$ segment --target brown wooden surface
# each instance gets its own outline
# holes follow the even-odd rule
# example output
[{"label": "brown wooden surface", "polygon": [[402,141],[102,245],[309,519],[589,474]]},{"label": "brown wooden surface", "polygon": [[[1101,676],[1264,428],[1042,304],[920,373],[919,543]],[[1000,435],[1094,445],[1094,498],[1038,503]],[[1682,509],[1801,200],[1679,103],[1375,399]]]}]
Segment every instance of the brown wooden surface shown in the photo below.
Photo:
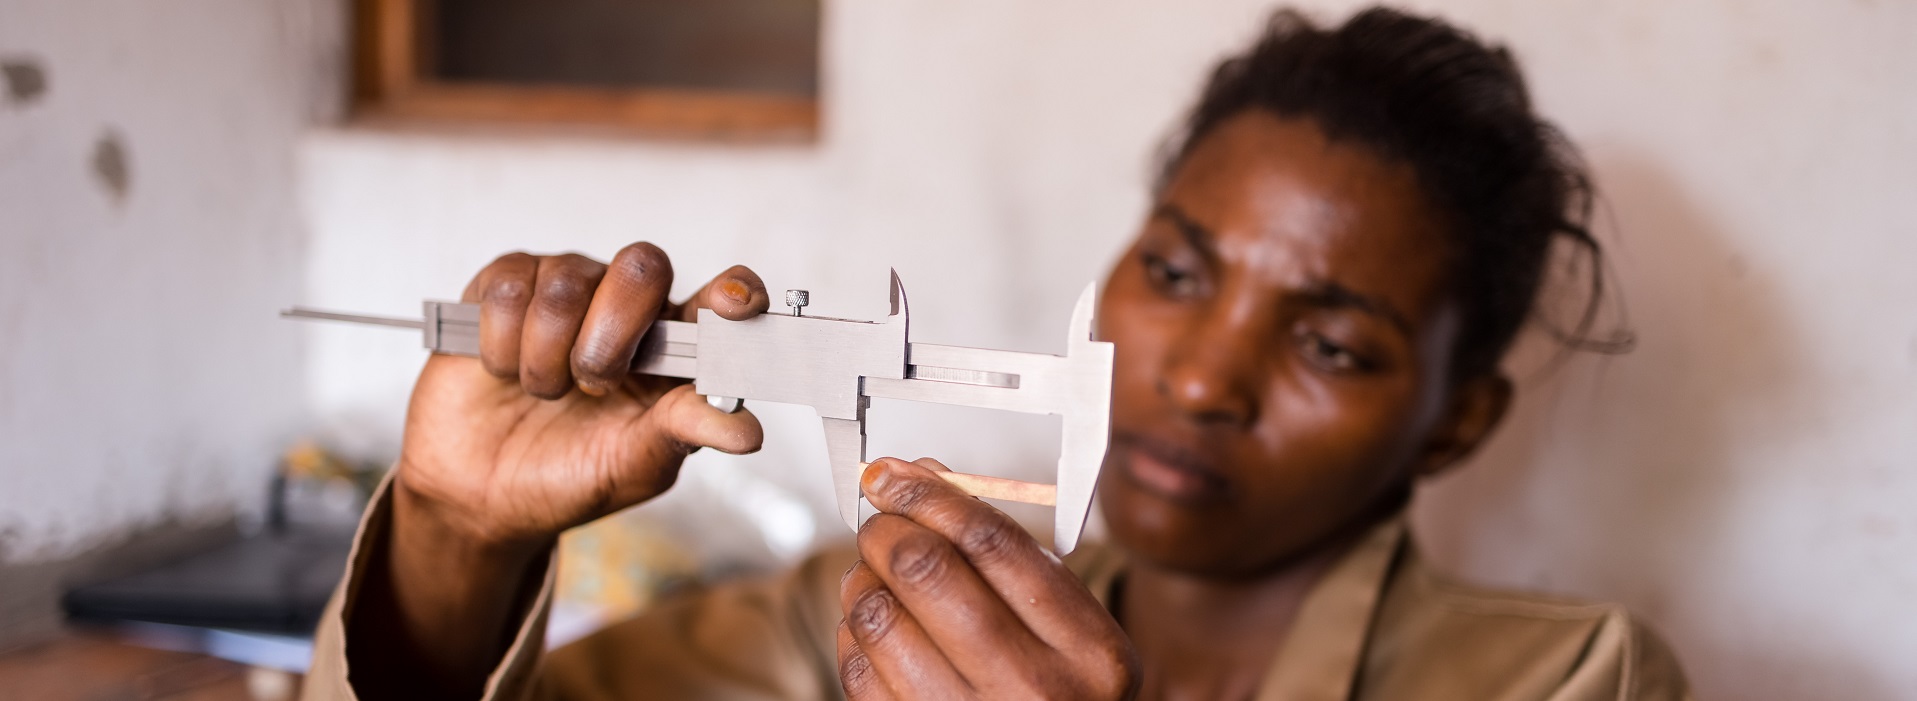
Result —
[{"label": "brown wooden surface", "polygon": [[785,141],[804,141],[815,136],[818,120],[816,103],[813,99],[732,93],[653,90],[603,90],[419,83],[406,92],[361,106],[360,116],[371,119],[390,120],[532,124],[595,124],[619,127],[633,132],[666,136]]},{"label": "brown wooden surface", "polygon": [[406,94],[417,80],[418,75],[417,18],[414,0],[375,0],[374,37],[374,56],[377,67],[378,84],[375,94],[382,99],[389,99]]},{"label": "brown wooden surface", "polygon": [[170,701],[250,701],[246,666],[197,654],[164,651],[124,644],[105,632],[74,632],[45,643],[14,649],[0,655],[0,698],[40,701],[91,701],[164,699]]}]

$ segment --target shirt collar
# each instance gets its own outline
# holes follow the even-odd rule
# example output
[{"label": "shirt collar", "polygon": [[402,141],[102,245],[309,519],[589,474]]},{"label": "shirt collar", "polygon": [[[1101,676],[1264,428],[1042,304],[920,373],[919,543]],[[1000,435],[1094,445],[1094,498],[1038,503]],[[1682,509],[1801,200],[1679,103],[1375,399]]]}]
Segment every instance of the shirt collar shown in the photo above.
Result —
[{"label": "shirt collar", "polygon": [[[1393,566],[1406,538],[1403,513],[1398,513],[1372,527],[1310,590],[1260,687],[1256,701],[1343,701],[1350,698],[1364,656],[1368,636]],[[1114,585],[1125,568],[1124,556],[1115,548],[1087,548],[1067,559],[1102,605],[1111,608]]]},{"label": "shirt collar", "polygon": [[1305,600],[1260,688],[1257,701],[1341,701],[1351,698],[1358,672],[1363,662],[1366,643],[1396,557],[1406,536],[1401,513],[1373,527],[1314,587]]}]

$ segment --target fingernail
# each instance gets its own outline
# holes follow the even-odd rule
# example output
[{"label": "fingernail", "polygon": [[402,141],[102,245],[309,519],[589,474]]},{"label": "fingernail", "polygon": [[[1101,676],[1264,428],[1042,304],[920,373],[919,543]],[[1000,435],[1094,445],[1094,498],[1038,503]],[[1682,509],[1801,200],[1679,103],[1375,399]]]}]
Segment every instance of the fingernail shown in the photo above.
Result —
[{"label": "fingernail", "polygon": [[578,380],[576,383],[577,388],[582,392],[590,396],[597,397],[602,397],[608,392],[607,388],[584,380]]},{"label": "fingernail", "polygon": [[864,489],[865,494],[876,494],[885,492],[891,479],[889,465],[882,459],[872,463],[865,472],[863,481],[865,482]]},{"label": "fingernail", "polygon": [[745,284],[737,280],[728,279],[720,283],[719,289],[722,294],[735,303],[744,304],[750,302],[750,291]]}]

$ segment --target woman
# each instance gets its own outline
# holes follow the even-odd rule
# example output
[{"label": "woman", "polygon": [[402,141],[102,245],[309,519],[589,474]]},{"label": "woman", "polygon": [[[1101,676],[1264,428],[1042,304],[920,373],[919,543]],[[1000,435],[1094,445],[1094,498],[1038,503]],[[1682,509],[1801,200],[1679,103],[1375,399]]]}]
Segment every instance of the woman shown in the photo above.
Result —
[{"label": "woman", "polygon": [[1549,250],[1561,239],[1598,253],[1588,233],[1585,176],[1549,125],[1533,115],[1517,66],[1504,52],[1434,20],[1371,9],[1328,31],[1281,12],[1253,49],[1218,66],[1166,163],[1149,218],[1105,285],[1101,335],[1117,344],[1112,443],[1099,488],[1112,545],[1086,547],[1061,564],[1003,514],[944,485],[933,461],[878,460],[861,487],[880,513],[859,531],[856,551],[821,553],[779,579],[728,585],[673,601],[540,660],[552,546],[559,532],[661,494],[686,454],[703,446],[734,453],[758,449],[762,431],[749,411],[728,415],[710,408],[685,385],[625,374],[643,332],[658,317],[689,318],[698,306],[738,320],[767,310],[767,291],[750,269],[731,268],[681,306],[665,301],[673,272],[659,248],[635,243],[605,265],[579,256],[505,255],[479,273],[464,296],[483,305],[481,359],[432,357],[414,390],[400,466],[369,512],[351,573],[322,625],[307,698],[364,697],[851,699],[925,698],[1597,699],[1687,697],[1681,674],[1663,645],[1616,607],[1546,601],[1462,587],[1428,571],[1409,542],[1401,515],[1418,479],[1454,466],[1492,433],[1513,394],[1498,364],[1537,298]]}]

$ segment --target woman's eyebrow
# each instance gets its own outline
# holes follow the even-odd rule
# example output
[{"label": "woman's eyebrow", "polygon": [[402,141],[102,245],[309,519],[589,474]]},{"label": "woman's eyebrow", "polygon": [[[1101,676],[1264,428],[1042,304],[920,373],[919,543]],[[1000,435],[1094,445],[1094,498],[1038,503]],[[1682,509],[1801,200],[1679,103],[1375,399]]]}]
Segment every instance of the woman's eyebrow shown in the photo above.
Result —
[{"label": "woman's eyebrow", "polygon": [[1408,336],[1413,334],[1408,318],[1383,298],[1361,293],[1331,280],[1313,280],[1295,293],[1306,303],[1317,307],[1331,309],[1350,309],[1382,318]]},{"label": "woman's eyebrow", "polygon": [[1206,252],[1212,251],[1215,247],[1213,243],[1215,236],[1212,231],[1196,221],[1174,204],[1166,202],[1158,204],[1153,213],[1153,217],[1162,218],[1171,223],[1174,229],[1193,247]]}]

